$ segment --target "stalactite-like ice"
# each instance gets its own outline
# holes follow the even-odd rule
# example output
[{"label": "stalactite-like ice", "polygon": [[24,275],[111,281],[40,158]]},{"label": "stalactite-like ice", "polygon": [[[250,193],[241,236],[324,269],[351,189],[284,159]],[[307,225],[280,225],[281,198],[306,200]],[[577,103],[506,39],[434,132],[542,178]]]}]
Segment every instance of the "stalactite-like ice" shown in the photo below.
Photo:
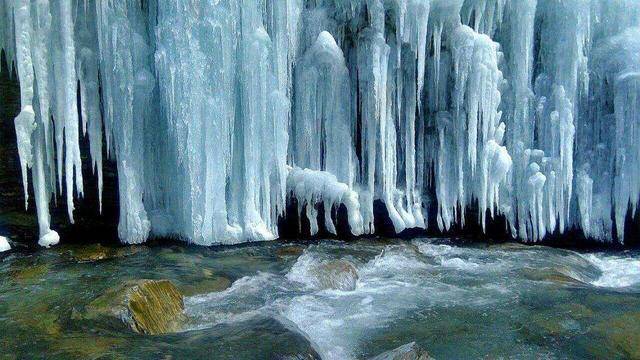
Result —
[{"label": "stalactite-like ice", "polygon": [[[21,110],[14,120],[26,200],[30,170],[43,246],[59,240],[48,218],[50,199],[65,196],[69,219],[73,221],[75,201],[83,196],[84,186],[98,186],[98,201],[102,204],[103,164],[108,157],[117,165],[120,209],[119,236],[126,243],[141,243],[151,235],[174,236],[203,245],[278,238],[278,223],[289,201],[295,199],[301,216],[308,217],[312,234],[317,234],[318,207],[324,207],[326,229],[335,235],[338,207],[345,206],[353,235],[375,233],[379,218],[386,217],[396,233],[412,228],[435,226],[444,231],[473,220],[485,227],[496,216],[505,216],[508,233],[533,242],[574,228],[599,241],[624,240],[627,215],[636,216],[640,192],[640,103],[638,92],[640,77],[640,3],[632,0],[126,0],[0,0],[0,46],[20,81]],[[81,137],[88,137],[90,165],[96,181],[84,183],[80,155]],[[477,209],[477,218],[466,219],[468,209]]]}]

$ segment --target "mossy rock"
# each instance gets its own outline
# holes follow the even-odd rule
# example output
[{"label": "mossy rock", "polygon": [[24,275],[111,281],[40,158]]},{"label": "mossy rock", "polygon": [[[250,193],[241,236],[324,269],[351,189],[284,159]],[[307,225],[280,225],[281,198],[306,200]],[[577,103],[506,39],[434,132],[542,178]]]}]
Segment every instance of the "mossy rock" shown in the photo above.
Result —
[{"label": "mossy rock", "polygon": [[116,248],[104,246],[100,244],[89,244],[85,245],[61,247],[60,250],[69,254],[73,260],[80,263],[89,262],[95,262],[108,259],[116,258],[120,258],[133,255],[141,252],[145,250],[145,246],[138,246],[134,245]]},{"label": "mossy rock", "polygon": [[207,278],[187,284],[181,284],[177,286],[185,296],[191,296],[200,294],[204,294],[213,292],[217,292],[225,290],[230,287],[231,281],[225,277],[220,276],[218,277],[213,277]]},{"label": "mossy rock", "polygon": [[61,335],[62,331],[59,321],[59,316],[45,303],[39,303],[34,306],[24,305],[19,307],[9,313],[11,319],[17,323],[22,328],[34,333],[48,337],[57,337]]},{"label": "mossy rock", "polygon": [[71,255],[74,260],[78,262],[93,262],[107,259],[113,257],[115,253],[114,249],[108,248],[103,246],[99,244],[92,244],[88,245],[75,247],[71,250]]},{"label": "mossy rock", "polygon": [[144,245],[126,245],[128,246],[119,247],[115,249],[114,253],[114,257],[118,257],[118,258],[130,256],[144,253],[150,250],[149,249],[148,247]]},{"label": "mossy rock", "polygon": [[77,334],[77,336],[73,336],[57,339],[51,342],[49,347],[52,355],[60,355],[67,359],[71,358],[76,359],[124,359],[125,357],[117,353],[114,349],[123,344],[123,340],[115,338],[88,336],[84,334]]},{"label": "mossy rock", "polygon": [[593,317],[595,313],[591,309],[584,305],[576,303],[570,303],[568,304],[563,304],[559,306],[559,309],[565,312],[569,316],[575,320],[586,319]]},{"label": "mossy rock", "polygon": [[109,290],[86,306],[83,318],[88,320],[115,319],[123,322],[135,332],[151,335],[168,333],[180,331],[185,321],[183,296],[175,285],[168,280],[143,280],[130,281]]},{"label": "mossy rock", "polygon": [[48,264],[38,264],[28,263],[24,261],[19,261],[12,265],[10,272],[10,278],[14,281],[20,284],[25,284],[34,283],[42,280],[49,271],[49,267]]},{"label": "mossy rock", "polygon": [[[640,312],[634,312],[612,318],[598,323],[590,329],[590,333],[603,340],[605,347],[625,358],[632,359],[640,359]],[[594,355],[599,356],[603,349],[600,345],[598,348],[594,347],[589,349]],[[610,353],[608,357],[614,357]]]},{"label": "mossy rock", "polygon": [[594,315],[593,311],[584,305],[575,303],[566,303],[557,305],[548,310],[533,313],[526,321],[523,325],[521,332],[529,341],[543,345],[548,343],[549,339],[556,339],[560,337],[569,338],[578,334],[583,328],[583,322]]},{"label": "mossy rock", "polygon": [[526,267],[521,270],[523,275],[527,279],[536,281],[547,282],[562,285],[579,285],[583,284],[583,282],[568,275],[567,276],[568,269],[560,268],[559,269],[553,268],[541,268],[537,269],[531,268]]},{"label": "mossy rock", "polygon": [[304,251],[304,247],[295,245],[291,245],[289,246],[281,247],[276,250],[276,255],[280,257],[297,257],[301,255]]}]

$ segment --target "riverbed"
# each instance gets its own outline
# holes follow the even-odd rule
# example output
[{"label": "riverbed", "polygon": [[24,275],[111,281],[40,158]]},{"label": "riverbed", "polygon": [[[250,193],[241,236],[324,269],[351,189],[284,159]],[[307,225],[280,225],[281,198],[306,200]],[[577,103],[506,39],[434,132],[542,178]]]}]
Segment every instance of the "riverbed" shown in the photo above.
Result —
[{"label": "riverbed", "polygon": [[[508,243],[492,245],[452,239],[426,238],[410,240],[378,238],[353,241],[324,240],[304,243],[264,242],[232,247],[199,247],[179,244],[125,247],[63,245],[56,248],[34,251],[13,251],[0,257],[0,358],[95,358],[179,359],[184,358],[263,359],[314,354],[324,359],[364,359],[414,341],[437,359],[496,358],[532,359],[631,358],[640,356],[640,254],[634,251],[584,252]],[[134,279],[170,279],[185,296],[184,304],[188,322],[179,333],[150,336],[80,319],[85,306],[113,286]],[[339,264],[337,271],[325,271]]]}]

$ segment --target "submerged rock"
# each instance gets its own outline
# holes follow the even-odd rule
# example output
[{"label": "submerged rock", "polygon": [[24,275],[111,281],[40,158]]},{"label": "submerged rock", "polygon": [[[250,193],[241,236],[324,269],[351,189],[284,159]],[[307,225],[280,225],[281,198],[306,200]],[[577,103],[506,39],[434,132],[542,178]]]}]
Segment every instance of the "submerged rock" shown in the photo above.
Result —
[{"label": "submerged rock", "polygon": [[[320,360],[321,358],[311,340],[292,323],[280,317],[276,318],[261,314],[241,321],[224,323],[213,327],[189,331],[176,334],[173,338],[177,340],[172,346],[172,353],[177,355],[174,359],[212,359],[221,360],[254,359],[301,360]],[[179,348],[186,350],[180,355]]]},{"label": "submerged rock", "polygon": [[568,267],[548,268],[532,268],[526,267],[522,269],[522,273],[525,278],[530,280],[537,281],[553,283],[563,285],[580,285],[584,284],[581,280],[577,279],[571,275],[571,271]]},{"label": "submerged rock", "polygon": [[199,294],[204,294],[213,292],[217,292],[225,290],[231,286],[231,282],[228,278],[221,276],[213,277],[215,276],[211,276],[198,281],[196,281],[193,283],[186,284],[182,284],[178,285],[181,292],[186,296],[191,296]]},{"label": "submerged rock", "polygon": [[401,346],[397,348],[383,353],[370,359],[371,360],[428,360],[433,359],[428,353],[414,342],[412,342]]},{"label": "submerged rock", "polygon": [[[603,340],[605,346],[592,347],[590,350],[595,356],[603,357],[603,350],[606,349],[610,350],[625,358],[632,359],[640,359],[640,312],[634,312],[618,316],[596,324],[590,329],[590,333]],[[606,357],[616,357],[609,353]]]},{"label": "submerged rock", "polygon": [[276,255],[280,257],[295,257],[299,256],[304,252],[304,248],[302,246],[292,245],[291,246],[287,246],[279,248],[276,251]]},{"label": "submerged rock", "polygon": [[47,263],[33,263],[24,259],[14,262],[11,267],[10,273],[10,278],[17,283],[22,284],[31,284],[36,283],[42,280],[46,276],[50,269],[49,264]]},{"label": "submerged rock", "polygon": [[522,324],[520,329],[520,333],[527,341],[544,346],[552,339],[556,340],[562,338],[568,339],[584,331],[584,323],[588,322],[593,316],[594,312],[585,305],[577,303],[559,303],[554,305],[548,305],[548,307],[531,312],[527,318]]},{"label": "submerged rock", "polygon": [[124,359],[126,357],[116,352],[116,348],[123,345],[124,340],[113,337],[94,336],[90,334],[79,333],[69,337],[58,338],[49,345],[51,355],[58,356],[65,359],[73,358],[74,359]]},{"label": "submerged rock", "polygon": [[334,260],[322,264],[316,269],[316,273],[319,287],[325,289],[334,289],[346,291],[350,291],[355,290],[357,281],[359,277],[356,269],[354,265],[348,261],[344,260]]},{"label": "submerged rock", "polygon": [[16,304],[9,309],[6,314],[8,317],[20,327],[39,336],[54,337],[59,337],[62,333],[59,316],[52,307],[52,306],[46,303],[39,303],[35,304]]},{"label": "submerged rock", "polygon": [[135,332],[152,335],[175,332],[181,330],[185,321],[183,296],[172,282],[165,280],[136,280],[127,282],[110,290],[86,306],[83,318],[91,320],[105,318],[116,319],[123,322]]},{"label": "submerged rock", "polygon": [[89,245],[78,247],[71,250],[71,255],[74,260],[78,262],[93,262],[106,259],[113,256],[114,251],[111,249],[98,244]]},{"label": "submerged rock", "polygon": [[83,245],[66,247],[61,250],[67,251],[73,260],[80,263],[87,262],[94,262],[108,259],[126,257],[140,252],[146,247],[138,245],[133,245],[115,248],[111,247],[107,247],[100,244],[89,244],[87,245]]}]

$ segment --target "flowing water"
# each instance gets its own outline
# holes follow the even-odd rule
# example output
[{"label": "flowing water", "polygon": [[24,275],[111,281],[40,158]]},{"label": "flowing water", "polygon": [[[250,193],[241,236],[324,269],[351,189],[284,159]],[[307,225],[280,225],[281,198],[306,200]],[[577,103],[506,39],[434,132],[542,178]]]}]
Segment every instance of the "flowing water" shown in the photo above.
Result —
[{"label": "flowing water", "polygon": [[[421,239],[413,240],[379,239],[345,242],[328,240],[302,244],[273,242],[234,247],[207,248],[175,245],[115,249],[112,257],[99,261],[79,262],[71,245],[34,253],[12,253],[0,259],[0,358],[174,358],[265,359],[301,353],[312,347],[324,359],[365,359],[414,340],[437,359],[490,358],[538,359],[593,358],[632,358],[640,355],[640,256],[634,252],[581,253],[539,246],[509,244],[489,245],[441,239]],[[151,337],[78,319],[83,307],[107,289],[129,279],[170,279],[187,294],[185,306],[189,322],[184,332]],[[227,289],[211,292],[212,284],[223,283],[228,280]]]}]

